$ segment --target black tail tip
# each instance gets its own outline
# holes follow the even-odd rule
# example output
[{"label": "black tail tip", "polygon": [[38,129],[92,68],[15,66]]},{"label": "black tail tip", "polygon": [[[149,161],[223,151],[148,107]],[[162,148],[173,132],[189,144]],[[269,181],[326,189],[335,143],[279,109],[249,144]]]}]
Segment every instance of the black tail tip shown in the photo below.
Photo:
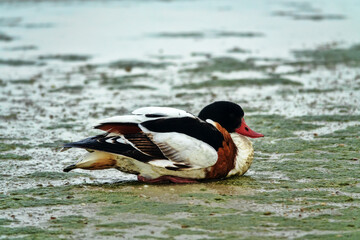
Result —
[{"label": "black tail tip", "polygon": [[76,166],[77,165],[74,164],[70,165],[63,169],[63,172],[68,172],[76,168]]}]

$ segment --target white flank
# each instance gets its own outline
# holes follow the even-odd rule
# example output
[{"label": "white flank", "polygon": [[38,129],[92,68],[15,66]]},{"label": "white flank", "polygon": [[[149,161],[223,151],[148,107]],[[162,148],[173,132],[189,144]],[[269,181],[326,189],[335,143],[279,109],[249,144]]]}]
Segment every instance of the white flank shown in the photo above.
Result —
[{"label": "white flank", "polygon": [[176,162],[185,163],[193,168],[204,168],[212,166],[216,163],[218,157],[217,153],[213,147],[206,143],[195,138],[189,136],[185,134],[174,132],[167,133],[151,132],[140,124],[140,128],[151,137],[154,143],[160,148],[164,155],[172,161]]}]

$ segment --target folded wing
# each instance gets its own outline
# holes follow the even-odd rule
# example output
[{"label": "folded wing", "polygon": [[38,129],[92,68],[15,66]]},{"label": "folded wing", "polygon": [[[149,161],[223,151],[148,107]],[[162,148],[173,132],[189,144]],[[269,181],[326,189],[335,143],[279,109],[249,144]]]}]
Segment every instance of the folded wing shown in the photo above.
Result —
[{"label": "folded wing", "polygon": [[172,108],[151,107],[149,108],[141,108],[134,111],[132,115],[118,116],[102,120],[96,124],[94,128],[106,131],[107,133],[82,140],[78,142],[69,143],[64,146],[66,148],[74,147],[107,152],[122,155],[159,167],[175,170],[183,170],[205,168],[214,165],[218,159],[217,150],[222,146],[223,136],[212,124],[203,121],[184,111]]}]

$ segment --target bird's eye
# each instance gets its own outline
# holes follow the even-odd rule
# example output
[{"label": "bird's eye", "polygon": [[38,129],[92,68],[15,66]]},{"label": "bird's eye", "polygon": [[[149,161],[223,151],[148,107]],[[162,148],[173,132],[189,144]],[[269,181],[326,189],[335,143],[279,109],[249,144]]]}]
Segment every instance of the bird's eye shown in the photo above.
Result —
[{"label": "bird's eye", "polygon": [[245,130],[248,131],[249,131],[248,127],[245,127]]}]

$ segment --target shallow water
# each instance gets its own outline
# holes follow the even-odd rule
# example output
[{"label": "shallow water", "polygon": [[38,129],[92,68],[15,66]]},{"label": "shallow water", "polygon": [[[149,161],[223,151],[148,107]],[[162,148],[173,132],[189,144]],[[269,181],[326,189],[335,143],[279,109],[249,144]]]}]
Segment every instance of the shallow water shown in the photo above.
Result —
[{"label": "shallow water", "polygon": [[[360,26],[359,5],[357,1],[316,1],[312,3],[296,1],[39,1],[20,0],[0,2],[0,238],[23,238],[32,237],[36,239],[77,238],[213,239],[302,238],[357,238],[360,234],[359,204],[360,90]],[[196,113],[209,102],[223,99],[237,102],[243,106],[249,126],[257,131],[265,134],[266,138],[254,140],[255,158],[251,169],[244,176],[216,182],[187,185],[146,185],[135,182],[136,177],[113,170],[89,172],[79,170],[69,174],[62,173],[62,168],[80,159],[83,151],[76,149],[59,153],[62,143],[83,138],[98,133],[90,127],[96,119],[127,113],[136,108],[149,105],[178,107]]]}]

